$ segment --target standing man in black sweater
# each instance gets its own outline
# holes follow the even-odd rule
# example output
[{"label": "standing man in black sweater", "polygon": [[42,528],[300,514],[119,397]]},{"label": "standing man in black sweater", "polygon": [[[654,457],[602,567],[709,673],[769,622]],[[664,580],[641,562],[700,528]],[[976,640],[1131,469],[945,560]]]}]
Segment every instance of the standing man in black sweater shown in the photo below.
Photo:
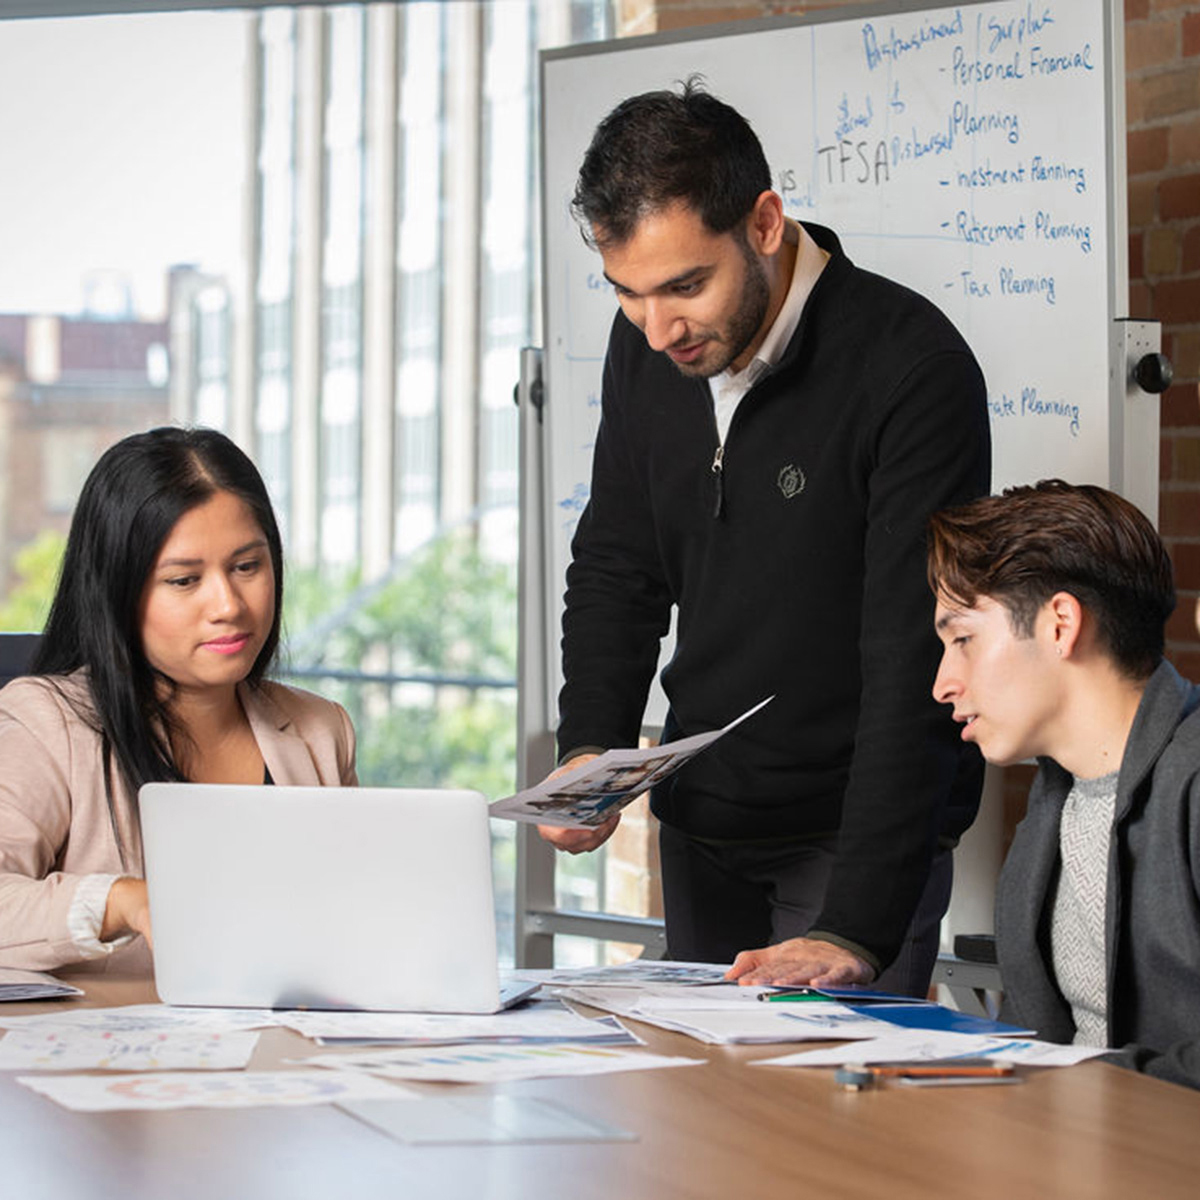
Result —
[{"label": "standing man in black sweater", "polygon": [[[929,696],[939,654],[924,566],[923,528],[930,511],[983,494],[989,484],[989,431],[983,379],[971,352],[947,319],[920,295],[853,266],[830,230],[785,219],[760,143],[744,118],[691,81],[678,92],[654,92],[622,102],[597,129],[578,178],[574,208],[620,303],[609,342],[590,500],[578,526],[567,583],[558,743],[563,770],[606,748],[635,745],[661,639],[678,605],[677,651],[662,677],[670,705],[664,741],[718,727],[768,694],[775,701],[655,790],[669,954],[678,960],[731,961],[739,951],[794,938],[788,965],[819,983],[861,981],[921,994],[927,987],[951,883],[951,849],[978,809],[981,762],[964,758],[953,724]],[[597,848],[615,829],[616,819],[594,830],[541,829],[558,848],[576,853]]]}]

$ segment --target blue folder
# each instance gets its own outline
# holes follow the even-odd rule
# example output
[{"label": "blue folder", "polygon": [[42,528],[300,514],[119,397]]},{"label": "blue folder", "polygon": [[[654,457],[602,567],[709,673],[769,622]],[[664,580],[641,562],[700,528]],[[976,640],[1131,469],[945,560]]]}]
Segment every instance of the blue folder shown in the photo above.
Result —
[{"label": "blue folder", "polygon": [[864,1015],[883,1020],[901,1027],[983,1035],[1032,1035],[1035,1031],[1009,1024],[952,1010],[936,1004],[884,1004],[876,1003],[860,1006],[849,1004]]}]

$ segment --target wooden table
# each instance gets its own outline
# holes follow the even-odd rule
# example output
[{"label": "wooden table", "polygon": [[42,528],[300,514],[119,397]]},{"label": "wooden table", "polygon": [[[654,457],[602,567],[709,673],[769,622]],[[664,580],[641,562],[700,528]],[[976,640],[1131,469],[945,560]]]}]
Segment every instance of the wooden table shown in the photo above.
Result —
[{"label": "wooden table", "polygon": [[[0,1073],[0,1182],[9,1200],[342,1200],[415,1200],[538,1200],[739,1200],[746,1196],[916,1198],[1194,1200],[1200,1190],[1200,1094],[1098,1063],[1029,1073],[1025,1083],[1010,1087],[838,1090],[829,1071],[749,1067],[751,1061],[788,1052],[779,1046],[719,1048],[644,1026],[637,1027],[655,1051],[708,1059],[701,1067],[499,1085],[508,1094],[553,1098],[576,1111],[640,1133],[633,1143],[431,1147],[401,1145],[330,1106],[89,1114],[71,1112],[16,1084],[13,1072]],[[285,1057],[314,1053],[314,1044],[282,1029],[264,1031],[251,1069],[278,1068]],[[85,1005],[144,1002],[154,995],[144,980],[90,983]],[[6,1006],[5,1012],[49,1011],[58,1004]],[[419,1085],[436,1095],[458,1085]]]}]

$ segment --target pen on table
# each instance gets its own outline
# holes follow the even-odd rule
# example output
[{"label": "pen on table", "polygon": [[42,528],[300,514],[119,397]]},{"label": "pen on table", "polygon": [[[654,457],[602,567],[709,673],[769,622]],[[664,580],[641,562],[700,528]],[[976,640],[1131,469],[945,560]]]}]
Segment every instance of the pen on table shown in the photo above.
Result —
[{"label": "pen on table", "polygon": [[817,1002],[830,1001],[832,998],[814,989],[802,987],[781,991],[760,993],[757,998],[761,1001],[770,1002]]},{"label": "pen on table", "polygon": [[1018,1081],[1011,1064],[991,1063],[955,1063],[943,1060],[923,1064],[913,1063],[873,1064],[848,1064],[838,1068],[834,1076],[835,1083],[847,1090],[857,1091],[882,1078],[927,1082],[977,1079]]},{"label": "pen on table", "polygon": [[999,1063],[971,1064],[956,1064],[948,1062],[933,1062],[928,1064],[888,1064],[868,1065],[864,1068],[876,1077],[899,1076],[919,1077],[924,1076],[951,1077],[989,1077],[1011,1075],[1013,1071],[1012,1065]]}]

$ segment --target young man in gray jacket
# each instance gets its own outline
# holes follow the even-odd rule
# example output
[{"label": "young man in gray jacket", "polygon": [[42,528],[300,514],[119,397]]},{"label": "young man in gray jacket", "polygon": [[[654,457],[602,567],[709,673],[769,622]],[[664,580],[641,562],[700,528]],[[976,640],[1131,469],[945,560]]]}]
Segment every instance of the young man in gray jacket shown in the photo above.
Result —
[{"label": "young man in gray jacket", "polygon": [[[1112,1047],[1119,1063],[1191,1087],[1200,1087],[1200,693],[1163,659],[1164,625],[1175,604],[1171,563],[1152,525],[1133,505],[1105,489],[1048,481],[938,513],[930,521],[929,576],[937,596],[936,626],[944,648],[933,696],[952,707],[964,741],[977,744],[987,760],[1002,765],[1036,757],[1040,768],[999,882],[996,926],[1007,1017],[1049,1040]],[[786,942],[765,962],[740,974],[786,979]]]}]

